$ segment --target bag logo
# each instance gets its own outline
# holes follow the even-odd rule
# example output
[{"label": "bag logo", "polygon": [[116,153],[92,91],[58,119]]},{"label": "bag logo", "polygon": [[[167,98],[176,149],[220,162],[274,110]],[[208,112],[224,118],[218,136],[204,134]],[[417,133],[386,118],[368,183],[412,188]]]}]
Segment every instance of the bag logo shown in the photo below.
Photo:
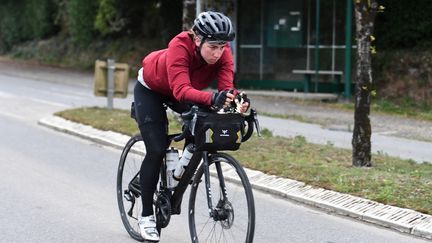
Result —
[{"label": "bag logo", "polygon": [[221,136],[225,136],[226,137],[230,136],[228,132],[228,130],[224,129],[220,130],[223,132],[219,135]]}]

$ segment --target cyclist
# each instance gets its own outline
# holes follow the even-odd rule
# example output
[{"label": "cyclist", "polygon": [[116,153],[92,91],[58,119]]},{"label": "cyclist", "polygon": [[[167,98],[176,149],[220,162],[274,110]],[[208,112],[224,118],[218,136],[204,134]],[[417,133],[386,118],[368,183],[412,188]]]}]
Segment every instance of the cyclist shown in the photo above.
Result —
[{"label": "cyclist", "polygon": [[[153,208],[153,195],[157,185],[161,161],[163,160],[167,146],[167,116],[164,104],[169,104],[170,108],[177,112],[182,112],[187,110],[184,102],[191,102],[209,106],[215,110],[225,107],[234,99],[235,95],[227,91],[233,89],[234,69],[233,60],[229,43],[236,37],[230,19],[221,13],[209,11],[198,15],[191,30],[182,32],[173,38],[165,49],[152,52],[143,59],[141,68],[138,73],[138,81],[134,89],[134,99],[136,115],[140,131],[146,147],[146,155],[140,169],[140,182],[142,194],[143,211],[138,221],[141,234],[144,239],[150,241],[159,241],[159,235],[157,230]],[[217,78],[217,88],[219,92],[201,91],[210,85]],[[246,112],[249,106],[248,100],[240,106],[240,112]]]}]

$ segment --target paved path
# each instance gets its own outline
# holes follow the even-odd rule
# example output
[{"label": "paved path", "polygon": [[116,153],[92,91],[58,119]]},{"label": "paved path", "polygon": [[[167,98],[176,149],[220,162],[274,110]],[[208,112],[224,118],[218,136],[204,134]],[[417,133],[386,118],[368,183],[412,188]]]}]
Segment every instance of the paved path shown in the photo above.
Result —
[{"label": "paved path", "polygon": [[[258,190],[261,190],[297,201],[303,203],[324,209],[330,212],[341,214],[394,229],[403,232],[428,239],[432,239],[432,216],[420,213],[413,210],[390,206],[369,200],[324,189],[309,186],[294,180],[267,175],[261,172],[248,169],[246,171],[253,187]],[[115,147],[121,149],[128,140],[129,136],[108,131],[101,131],[86,125],[78,124],[55,116],[45,118],[40,120],[39,124],[64,132],[68,133],[106,145]],[[228,176],[229,172],[225,174]]]},{"label": "paved path", "polygon": [[[276,135],[288,137],[303,136],[306,138],[308,142],[319,144],[326,144],[330,143],[337,147],[351,149],[352,132],[332,130],[323,128],[319,125],[300,122],[291,120],[261,116],[259,118],[260,124],[264,127],[269,129]],[[378,134],[373,133],[371,139],[373,152],[386,154],[404,159],[411,159],[419,163],[424,162],[432,163],[432,143],[395,137]]]}]

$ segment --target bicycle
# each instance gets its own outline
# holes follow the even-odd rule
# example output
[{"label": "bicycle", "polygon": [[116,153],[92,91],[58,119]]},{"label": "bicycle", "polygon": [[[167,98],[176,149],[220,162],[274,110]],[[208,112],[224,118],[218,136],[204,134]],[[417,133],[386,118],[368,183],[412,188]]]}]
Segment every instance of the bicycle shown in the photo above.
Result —
[{"label": "bicycle", "polygon": [[[234,150],[240,145],[235,143],[234,147],[219,145],[212,148],[196,149],[175,188],[169,188],[167,184],[166,156],[162,164],[158,185],[154,195],[153,204],[159,233],[169,224],[171,216],[180,214],[182,198],[188,186],[191,185],[188,213],[189,229],[192,242],[244,242],[248,243],[253,242],[255,223],[255,209],[252,188],[243,167],[235,158],[225,153],[219,152],[218,146],[223,149]],[[131,237],[139,241],[144,241],[140,234],[137,224],[137,219],[142,209],[140,197],[139,170],[145,154],[145,147],[141,135],[137,134],[128,141],[122,152],[118,168],[117,181],[117,199],[121,217],[124,226]],[[209,112],[193,106],[191,110],[181,114],[184,125],[181,133],[168,135],[168,150],[172,141],[180,141],[185,139],[184,150],[188,143],[195,142],[194,147],[199,139],[194,131],[202,116],[209,116]],[[248,140],[252,136],[254,124],[259,137],[260,132],[256,109],[251,109],[249,115],[233,114],[229,116],[240,120],[241,125],[241,142]]]}]

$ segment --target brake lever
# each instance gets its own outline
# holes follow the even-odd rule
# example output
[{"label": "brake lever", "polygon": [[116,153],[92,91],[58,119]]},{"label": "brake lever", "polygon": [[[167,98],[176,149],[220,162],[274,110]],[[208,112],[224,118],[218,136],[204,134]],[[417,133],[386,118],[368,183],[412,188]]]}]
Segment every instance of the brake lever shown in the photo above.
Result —
[{"label": "brake lever", "polygon": [[261,131],[258,118],[257,115],[257,113],[255,109],[251,109],[251,112],[253,116],[253,119],[257,133],[258,136],[261,137]]},{"label": "brake lever", "polygon": [[195,132],[195,127],[197,119],[197,115],[198,116],[196,112],[193,114],[193,117],[190,124],[190,131],[193,137],[195,135],[194,130]]}]

